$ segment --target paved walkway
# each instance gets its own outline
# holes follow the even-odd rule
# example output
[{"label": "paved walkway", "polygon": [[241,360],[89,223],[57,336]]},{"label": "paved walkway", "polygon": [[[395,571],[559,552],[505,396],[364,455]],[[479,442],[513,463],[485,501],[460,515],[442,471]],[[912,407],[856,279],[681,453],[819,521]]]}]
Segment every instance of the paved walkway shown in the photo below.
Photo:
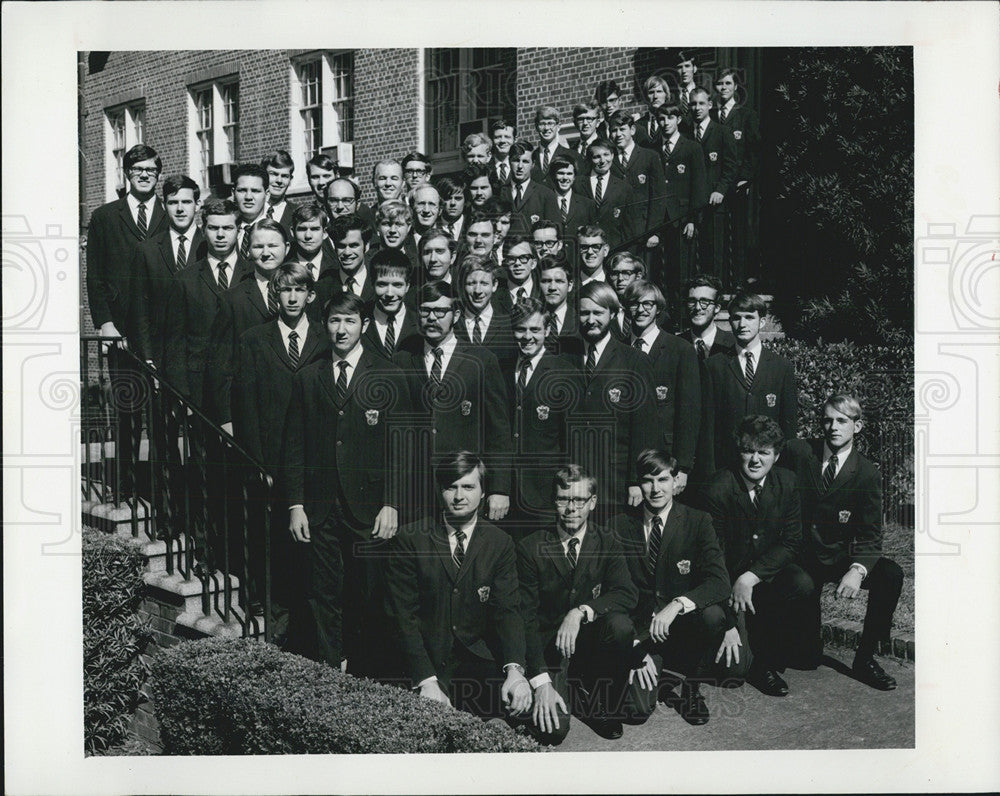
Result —
[{"label": "paved walkway", "polygon": [[689,726],[672,708],[661,703],[644,726],[625,726],[623,738],[615,741],[603,739],[574,717],[569,734],[558,751],[591,751],[750,750],[793,749],[911,748],[915,745],[914,713],[915,697],[913,664],[880,657],[881,666],[899,683],[896,691],[879,692],[850,678],[848,671],[854,651],[827,648],[823,663],[817,671],[789,670],[783,675],[789,685],[789,695],[783,698],[765,696],[748,684],[736,689],[703,688],[711,715],[709,723],[699,727]]}]

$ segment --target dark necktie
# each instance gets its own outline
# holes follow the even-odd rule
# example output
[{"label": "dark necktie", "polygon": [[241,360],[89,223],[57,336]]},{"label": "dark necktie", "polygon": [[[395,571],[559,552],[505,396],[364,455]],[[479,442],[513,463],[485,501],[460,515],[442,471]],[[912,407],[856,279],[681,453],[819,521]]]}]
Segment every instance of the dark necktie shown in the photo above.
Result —
[{"label": "dark necktie", "polygon": [[672,139],[668,141],[666,148],[666,153],[668,157],[671,155],[674,148],[674,143],[675,143]]},{"label": "dark necktie", "polygon": [[523,287],[519,287],[516,292],[516,301],[519,302],[524,301],[526,297],[526,291]]},{"label": "dark necktie", "polygon": [[508,178],[508,168],[506,163],[502,163],[499,165],[500,171],[500,178],[501,182],[506,182]]},{"label": "dark necktie", "polygon": [[571,537],[568,541],[568,546],[566,556],[571,570],[575,570],[578,558],[578,553],[579,539],[575,537]]},{"label": "dark necktie", "polygon": [[727,112],[725,106],[720,107],[719,116],[720,122],[724,123],[727,117]]},{"label": "dark necktie", "polygon": [[274,209],[273,205],[269,205],[267,209],[267,218],[273,220],[274,216]]},{"label": "dark necktie", "polygon": [[748,390],[752,387],[755,374],[754,360],[753,353],[747,350],[746,355],[746,361],[745,378]]},{"label": "dark necktie", "polygon": [[565,195],[560,198],[560,205],[561,219],[564,224],[567,221],[568,213],[568,199]]},{"label": "dark necktie", "polygon": [[823,488],[824,492],[830,489],[836,476],[836,471],[838,463],[838,457],[835,453],[829,459],[823,475]]},{"label": "dark necktie", "polygon": [[137,226],[140,233],[140,238],[145,240],[148,230],[148,224],[147,213],[145,204],[141,203],[138,205]]},{"label": "dark necktie", "polygon": [[546,147],[542,152],[541,165],[542,172],[547,174],[549,169],[550,157],[549,149]]},{"label": "dark necktie", "polygon": [[688,91],[686,88],[682,91],[681,96],[682,106],[686,108],[689,104]]},{"label": "dark necktie", "polygon": [[651,116],[649,123],[649,137],[654,140],[658,131],[658,126],[656,120]]},{"label": "dark necktie", "polygon": [[523,360],[518,366],[517,391],[519,395],[523,394],[527,381],[527,374],[530,360]]},{"label": "dark necktie", "polygon": [[595,202],[599,205],[603,202],[603,175],[597,175],[597,179],[594,196]]},{"label": "dark necktie", "polygon": [[278,313],[279,306],[277,293],[272,280],[267,283],[267,308],[269,313],[273,315]]},{"label": "dark necktie", "polygon": [[336,387],[338,398],[341,402],[346,398],[348,385],[347,376],[347,369],[350,365],[346,360],[342,360],[337,363],[337,365],[339,372],[336,384]]},{"label": "dark necktie", "polygon": [[355,293],[356,279],[352,276],[348,277],[345,283],[345,292],[351,293]]},{"label": "dark necktie", "polygon": [[178,243],[175,264],[176,270],[180,271],[185,268],[187,256],[185,243],[186,239],[184,235],[180,235],[178,238]]},{"label": "dark necktie", "polygon": [[229,288],[229,280],[226,271],[227,262],[223,261],[218,264],[218,282],[220,289],[225,290]]},{"label": "dark necktie", "polygon": [[519,184],[515,187],[514,198],[514,204],[518,206],[522,203],[523,197],[523,184]]},{"label": "dark necktie", "polygon": [[250,251],[250,224],[244,224],[243,227],[244,232],[240,250],[240,258],[245,260],[248,259]]},{"label": "dark necktie", "polygon": [[465,546],[464,544],[466,536],[462,530],[456,530],[454,535],[456,540],[456,545],[452,557],[455,564],[456,568],[460,569],[464,561],[465,553]]},{"label": "dark necktie", "polygon": [[596,348],[592,345],[588,347],[588,351],[585,368],[585,376],[589,382],[592,378],[596,369]]},{"label": "dark necktie", "polygon": [[298,364],[300,353],[298,342],[298,333],[295,331],[291,331],[288,340],[288,354],[294,366]]},{"label": "dark necktie", "polygon": [[384,346],[387,351],[393,352],[395,347],[395,315],[387,316],[385,337],[384,340]]},{"label": "dark necktie", "polygon": [[645,340],[641,337],[637,337],[632,344],[634,348],[640,351],[643,351]]},{"label": "dark necktie", "polygon": [[655,516],[652,523],[652,527],[649,539],[648,546],[647,568],[651,576],[655,574],[656,566],[658,558],[662,536],[662,520],[660,516]]},{"label": "dark necktie", "polygon": [[619,164],[622,170],[625,171],[627,170],[627,161],[626,156],[624,151],[619,151]]},{"label": "dark necktie", "polygon": [[440,386],[442,380],[443,360],[443,351],[441,347],[435,347],[432,352],[434,357],[431,369],[430,376],[435,385]]},{"label": "dark necktie", "polygon": [[759,511],[760,507],[760,494],[762,490],[762,484],[759,484],[750,490],[749,494],[751,502],[755,511]]},{"label": "dark necktie", "polygon": [[708,356],[708,349],[704,341],[699,338],[696,342],[695,346],[698,354],[701,360],[703,361],[707,360]]},{"label": "dark necktie", "polygon": [[482,336],[481,319],[479,315],[477,315],[474,320],[474,324],[472,336],[472,342],[476,345],[482,345]]}]

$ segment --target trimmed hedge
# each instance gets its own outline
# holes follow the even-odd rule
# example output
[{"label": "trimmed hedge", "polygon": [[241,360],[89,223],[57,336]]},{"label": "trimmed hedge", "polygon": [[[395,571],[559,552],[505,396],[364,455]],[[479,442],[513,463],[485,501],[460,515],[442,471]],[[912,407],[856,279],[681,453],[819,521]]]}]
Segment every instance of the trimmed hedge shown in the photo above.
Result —
[{"label": "trimmed hedge", "polygon": [[343,674],[327,665],[299,657],[257,640],[210,639],[181,643],[163,652],[153,664],[151,689],[166,754],[233,755],[244,754],[506,752],[533,752],[541,749],[532,739],[518,734],[501,722],[488,722],[422,698],[411,692]]},{"label": "trimmed hedge", "polygon": [[144,557],[130,541],[92,529],[84,529],[82,545],[83,589],[84,727],[85,750],[89,754],[100,754],[123,742],[140,697],[139,691],[148,673],[140,655],[152,636],[149,628],[137,615],[143,584]]},{"label": "trimmed hedge", "polygon": [[813,345],[794,340],[785,339],[768,342],[768,346],[794,363],[799,393],[799,437],[817,437],[822,435],[819,412],[825,399],[834,392],[845,391],[854,393],[862,403],[865,425],[858,437],[858,445],[865,455],[880,466],[883,483],[883,503],[886,514],[893,517],[900,506],[913,502],[914,480],[913,462],[914,450],[913,422],[914,412],[914,387],[913,352],[911,347],[859,346],[852,343],[818,343]]}]

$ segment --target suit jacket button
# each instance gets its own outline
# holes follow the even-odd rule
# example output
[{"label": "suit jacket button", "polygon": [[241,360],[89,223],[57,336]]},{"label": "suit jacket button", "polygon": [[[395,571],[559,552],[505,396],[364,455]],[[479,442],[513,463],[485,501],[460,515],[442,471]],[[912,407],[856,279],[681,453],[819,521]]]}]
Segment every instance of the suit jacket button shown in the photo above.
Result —
[{"label": "suit jacket button", "polygon": [[432,434],[436,434],[437,430],[433,428],[432,427],[431,432]]},{"label": "suit jacket button", "polygon": [[339,410],[338,413],[339,416],[343,416],[344,415],[344,411],[343,410]]},{"label": "suit jacket button", "polygon": [[458,594],[458,589],[456,588],[453,589],[453,594]]},{"label": "suit jacket button", "polygon": [[514,434],[514,438],[516,439],[520,436],[518,432],[515,432]]},{"label": "suit jacket button", "polygon": [[338,440],[336,444],[338,445],[336,446],[342,446],[343,442],[344,441]]},{"label": "suit jacket button", "polygon": [[752,538],[755,540],[758,539],[758,534],[753,534]]}]

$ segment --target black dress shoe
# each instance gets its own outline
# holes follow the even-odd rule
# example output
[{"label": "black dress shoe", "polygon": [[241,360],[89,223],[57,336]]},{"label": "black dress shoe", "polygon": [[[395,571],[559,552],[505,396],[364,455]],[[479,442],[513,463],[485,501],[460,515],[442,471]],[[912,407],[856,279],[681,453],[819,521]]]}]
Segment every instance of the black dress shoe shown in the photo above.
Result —
[{"label": "black dress shoe", "polygon": [[589,722],[592,730],[601,737],[612,740],[616,740],[621,738],[623,734],[623,722],[619,720],[609,719],[594,719]]},{"label": "black dress shoe", "polygon": [[783,697],[788,694],[788,685],[775,670],[760,670],[758,671],[751,671],[747,679],[748,682],[763,693],[772,696]]},{"label": "black dress shoe", "polygon": [[699,684],[686,682],[682,685],[679,709],[680,714],[687,723],[696,726],[705,725],[709,720],[709,713],[706,701],[700,690]]},{"label": "black dress shoe", "polygon": [[896,680],[886,673],[874,658],[870,657],[861,661],[855,661],[852,670],[856,679],[878,690],[889,691],[897,687]]}]

